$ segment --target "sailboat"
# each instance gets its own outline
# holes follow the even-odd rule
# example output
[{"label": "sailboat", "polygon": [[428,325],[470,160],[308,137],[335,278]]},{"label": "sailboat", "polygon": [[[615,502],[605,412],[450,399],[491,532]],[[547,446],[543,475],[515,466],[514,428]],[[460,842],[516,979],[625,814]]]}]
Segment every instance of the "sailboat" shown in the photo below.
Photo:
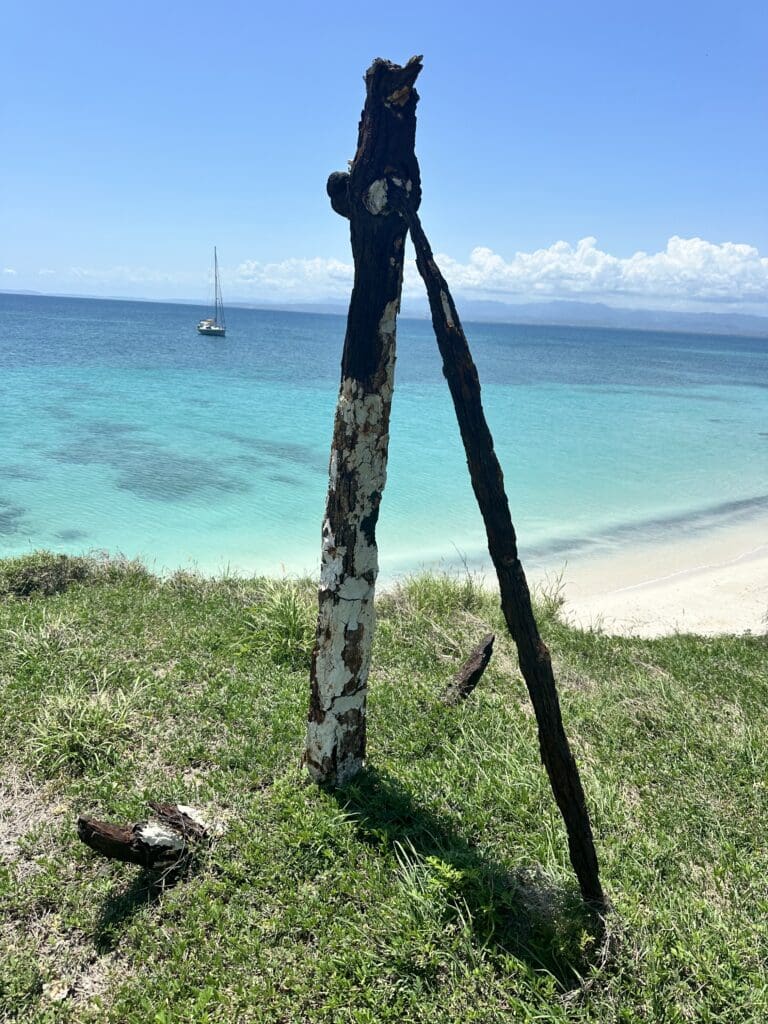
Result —
[{"label": "sailboat", "polygon": [[214,299],[213,316],[200,321],[197,326],[198,333],[211,336],[225,337],[226,329],[219,277],[217,254],[216,247],[214,247]]}]

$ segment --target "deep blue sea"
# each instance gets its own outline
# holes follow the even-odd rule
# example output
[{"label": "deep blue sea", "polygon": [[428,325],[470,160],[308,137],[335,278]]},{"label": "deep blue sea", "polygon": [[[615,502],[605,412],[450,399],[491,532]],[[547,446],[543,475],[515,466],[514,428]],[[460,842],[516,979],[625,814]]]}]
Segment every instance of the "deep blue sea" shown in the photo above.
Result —
[{"label": "deep blue sea", "polygon": [[[200,337],[194,327],[206,310],[189,305],[7,295],[0,295],[0,557],[40,548],[72,552],[100,549],[141,557],[158,570],[195,566],[204,571],[317,572],[327,466],[345,323],[344,317],[230,308],[225,340]],[[604,551],[642,539],[668,538],[768,512],[768,339],[587,328],[483,324],[465,324],[481,378],[485,406],[502,464],[523,555],[535,564],[556,563],[583,551]],[[385,575],[432,564],[482,563],[485,537],[471,491],[460,440],[429,321],[400,320],[387,487],[380,516],[379,547]]]}]

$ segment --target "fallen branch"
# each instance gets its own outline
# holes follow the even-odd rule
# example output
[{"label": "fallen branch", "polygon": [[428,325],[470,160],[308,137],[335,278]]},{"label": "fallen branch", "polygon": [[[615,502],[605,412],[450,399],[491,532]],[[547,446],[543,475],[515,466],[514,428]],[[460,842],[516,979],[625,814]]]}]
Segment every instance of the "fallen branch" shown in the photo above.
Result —
[{"label": "fallen branch", "polygon": [[489,634],[474,648],[467,660],[446,688],[441,698],[442,702],[447,705],[454,705],[470,696],[483,674],[491,658],[495,639],[495,635]]},{"label": "fallen branch", "polygon": [[149,820],[123,826],[106,823],[87,816],[79,816],[77,822],[78,837],[94,851],[108,858],[136,864],[146,868],[170,868],[183,865],[189,858],[195,845],[210,838],[210,830],[195,809],[184,805],[149,803],[156,815]]}]

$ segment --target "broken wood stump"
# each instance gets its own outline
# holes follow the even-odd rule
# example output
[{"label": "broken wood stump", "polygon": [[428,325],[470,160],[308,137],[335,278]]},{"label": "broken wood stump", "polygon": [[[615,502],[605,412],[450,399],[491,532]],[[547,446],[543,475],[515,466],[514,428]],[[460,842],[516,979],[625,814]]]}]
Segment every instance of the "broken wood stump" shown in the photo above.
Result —
[{"label": "broken wood stump", "polygon": [[150,806],[155,813],[149,820],[123,826],[110,824],[82,814],[77,820],[78,837],[94,851],[108,858],[135,864],[147,869],[181,867],[188,861],[196,845],[211,839],[211,830],[194,808],[184,805],[151,802]]},{"label": "broken wood stump", "polygon": [[495,638],[495,634],[489,634],[474,648],[467,660],[455,675],[443,693],[441,699],[444,704],[452,706],[469,697],[477,685],[491,659]]},{"label": "broken wood stump", "polygon": [[402,66],[376,58],[366,73],[366,98],[358,133],[358,146],[348,173],[333,172],[326,187],[333,210],[349,220],[354,276],[342,356],[341,378],[332,439],[326,509],[323,523],[317,629],[310,676],[310,700],[304,758],[307,771],[317,783],[341,787],[361,770],[365,758],[367,686],[375,625],[374,597],[378,568],[376,526],[386,481],[391,403],[394,384],[397,315],[400,305],[407,224],[387,203],[388,175],[401,183],[415,208],[421,199],[419,170],[414,151],[418,94],[413,86],[422,68],[418,55]]}]

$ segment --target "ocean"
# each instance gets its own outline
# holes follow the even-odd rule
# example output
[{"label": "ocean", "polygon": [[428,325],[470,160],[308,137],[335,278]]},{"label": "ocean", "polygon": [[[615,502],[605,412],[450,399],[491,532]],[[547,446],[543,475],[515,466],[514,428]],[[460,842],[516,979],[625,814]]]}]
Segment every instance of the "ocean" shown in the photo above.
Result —
[{"label": "ocean", "polygon": [[[345,324],[341,316],[229,308],[226,339],[200,337],[194,327],[206,310],[190,305],[0,294],[0,557],[42,548],[69,553],[100,550],[141,558],[157,571],[195,568],[207,573],[317,573],[329,451]],[[485,407],[502,465],[522,556],[531,567],[562,564],[574,557],[708,530],[768,513],[768,339],[592,328],[469,323],[464,325],[480,373]],[[484,530],[471,490],[458,431],[429,321],[400,319],[388,476],[377,535],[384,578],[424,567],[482,566],[486,563]]]}]

